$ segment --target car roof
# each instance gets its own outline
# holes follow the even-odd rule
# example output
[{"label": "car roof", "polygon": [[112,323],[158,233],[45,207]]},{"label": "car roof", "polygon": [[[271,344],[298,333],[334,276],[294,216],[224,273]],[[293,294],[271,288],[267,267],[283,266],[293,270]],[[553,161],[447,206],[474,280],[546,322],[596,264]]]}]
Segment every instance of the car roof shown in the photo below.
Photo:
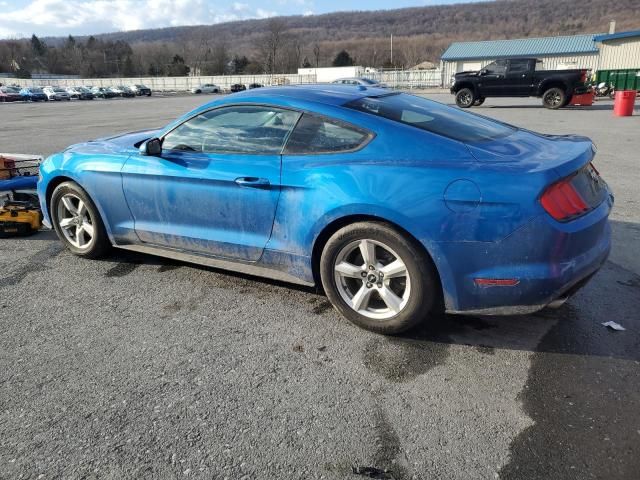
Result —
[{"label": "car roof", "polygon": [[280,86],[262,88],[240,92],[228,97],[229,101],[245,98],[249,98],[258,100],[263,99],[266,101],[269,97],[282,97],[314,103],[330,105],[341,105],[357,99],[365,97],[389,94],[389,90],[375,87],[368,87],[352,85],[326,84],[312,84],[308,85]]}]

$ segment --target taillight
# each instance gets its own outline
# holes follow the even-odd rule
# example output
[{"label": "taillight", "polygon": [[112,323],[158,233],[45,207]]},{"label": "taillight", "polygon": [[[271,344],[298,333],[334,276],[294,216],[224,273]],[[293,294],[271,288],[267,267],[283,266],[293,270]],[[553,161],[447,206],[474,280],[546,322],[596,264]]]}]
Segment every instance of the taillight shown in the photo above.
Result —
[{"label": "taillight", "polygon": [[540,201],[544,209],[555,219],[559,221],[565,221],[585,213],[591,209],[571,183],[572,177],[570,178],[561,180],[548,187],[541,197]]}]

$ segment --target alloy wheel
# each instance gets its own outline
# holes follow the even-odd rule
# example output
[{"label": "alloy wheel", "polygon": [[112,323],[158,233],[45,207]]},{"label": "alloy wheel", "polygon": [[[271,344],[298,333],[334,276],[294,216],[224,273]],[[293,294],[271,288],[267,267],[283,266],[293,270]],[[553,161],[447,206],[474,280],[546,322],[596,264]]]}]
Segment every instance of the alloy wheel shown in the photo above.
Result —
[{"label": "alloy wheel", "polygon": [[411,292],[410,276],[404,261],[388,246],[381,242],[369,239],[361,239],[348,244],[337,254],[334,266],[334,274],[337,291],[350,308],[362,315],[377,320],[385,320],[395,316],[403,310],[409,299]]},{"label": "alloy wheel", "polygon": [[84,250],[89,248],[93,243],[95,234],[94,223],[90,213],[82,199],[75,195],[70,193],[66,193],[59,200],[57,206],[57,222],[66,240],[77,249]]},{"label": "alloy wheel", "polygon": [[555,107],[560,105],[562,101],[562,97],[560,93],[556,91],[551,91],[546,94],[544,99],[546,104]]}]

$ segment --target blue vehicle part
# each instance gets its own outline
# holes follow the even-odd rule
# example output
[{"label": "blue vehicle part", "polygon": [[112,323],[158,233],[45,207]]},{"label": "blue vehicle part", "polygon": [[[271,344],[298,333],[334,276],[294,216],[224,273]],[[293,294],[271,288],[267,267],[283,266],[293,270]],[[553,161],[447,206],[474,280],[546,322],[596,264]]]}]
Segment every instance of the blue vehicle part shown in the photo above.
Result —
[{"label": "blue vehicle part", "polygon": [[0,180],[0,192],[5,191],[36,189],[37,185],[38,177],[36,176],[19,176],[4,180]]},{"label": "blue vehicle part", "polygon": [[[121,247],[310,284],[315,283],[314,264],[328,235],[347,222],[364,218],[389,222],[418,241],[430,255],[440,278],[446,309],[452,312],[509,313],[537,310],[566,293],[595,272],[606,258],[610,248],[610,230],[607,219],[613,201],[611,195],[592,211],[567,223],[556,221],[541,207],[540,196],[549,185],[581,169],[593,159],[592,143],[584,137],[542,135],[511,127],[508,135],[491,140],[463,141],[369,113],[345,108],[345,104],[364,97],[388,95],[388,90],[333,86],[263,88],[231,95],[198,108],[158,131],[145,131],[76,145],[47,159],[41,167],[42,181],[37,185],[45,218],[49,222],[47,202],[56,185],[69,178],[83,187],[98,207],[111,241]],[[186,120],[205,111],[228,104],[253,105],[265,104],[321,115],[363,128],[374,137],[360,150],[327,154],[244,156],[230,156],[163,153],[161,158],[141,155],[137,148],[145,139],[162,136]],[[248,188],[235,180],[248,177],[268,181],[268,188]],[[511,279],[514,283],[508,286],[479,285],[478,279]]]}]

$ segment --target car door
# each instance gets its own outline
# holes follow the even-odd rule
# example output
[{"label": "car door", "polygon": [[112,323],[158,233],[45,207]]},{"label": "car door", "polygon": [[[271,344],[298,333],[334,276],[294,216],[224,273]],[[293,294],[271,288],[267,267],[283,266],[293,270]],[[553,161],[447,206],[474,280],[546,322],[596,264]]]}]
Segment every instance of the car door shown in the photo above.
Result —
[{"label": "car door", "polygon": [[508,67],[506,72],[504,81],[505,89],[509,91],[509,95],[514,96],[528,96],[532,87],[532,72],[530,66],[531,60],[527,59],[513,59],[508,61]]},{"label": "car door", "polygon": [[133,217],[136,234],[142,242],[162,247],[247,261],[258,261],[270,236],[280,191],[281,151],[286,139],[299,117],[299,112],[268,106],[234,105],[209,110],[192,117],[163,136],[161,156],[132,155],[122,169],[123,190]]},{"label": "car door", "polygon": [[480,78],[478,84],[481,97],[508,96],[509,95],[508,91],[504,88],[504,81],[507,65],[506,60],[497,60],[489,64],[483,69],[481,71]]}]

